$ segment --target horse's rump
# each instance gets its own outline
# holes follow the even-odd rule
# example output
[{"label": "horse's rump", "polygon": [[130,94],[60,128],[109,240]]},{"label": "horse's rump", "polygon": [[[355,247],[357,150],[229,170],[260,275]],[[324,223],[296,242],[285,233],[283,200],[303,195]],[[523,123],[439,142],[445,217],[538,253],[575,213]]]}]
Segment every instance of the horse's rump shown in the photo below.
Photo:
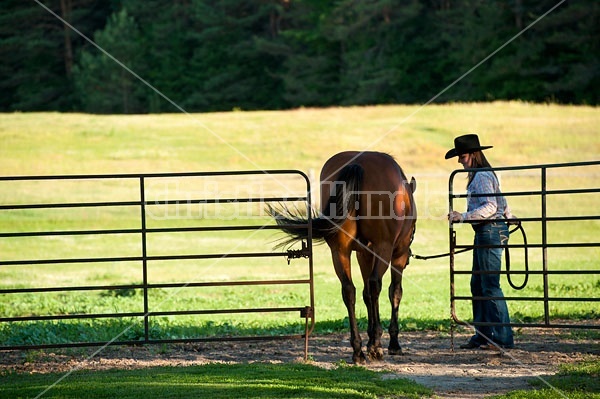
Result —
[{"label": "horse's rump", "polygon": [[409,183],[402,170],[393,157],[387,154],[376,152],[343,152],[335,155],[326,162],[321,171],[321,215],[341,225],[344,219],[349,219],[357,223],[357,234],[369,241],[395,239],[381,236],[387,233],[396,236],[401,235],[403,231],[411,229],[414,223],[403,223],[408,219],[416,219],[416,209],[412,193],[415,186],[414,179]]}]

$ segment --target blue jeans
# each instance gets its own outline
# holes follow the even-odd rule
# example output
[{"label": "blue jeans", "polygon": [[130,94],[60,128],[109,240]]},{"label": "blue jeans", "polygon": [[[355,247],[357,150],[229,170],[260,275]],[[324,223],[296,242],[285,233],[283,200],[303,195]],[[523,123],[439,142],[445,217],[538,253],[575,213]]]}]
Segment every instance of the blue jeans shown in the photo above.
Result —
[{"label": "blue jeans", "polygon": [[[473,271],[501,271],[501,264],[502,248],[480,248],[476,246],[487,245],[505,245],[508,241],[509,232],[506,223],[500,221],[492,223],[485,223],[474,227],[475,233],[473,256]],[[506,323],[510,323],[508,308],[505,299],[495,299],[491,300],[473,300],[473,322]],[[486,344],[492,341],[496,344],[509,347],[514,345],[512,328],[508,326],[476,326],[476,334],[470,339],[478,344]],[[500,283],[500,274],[473,274],[471,278],[471,292],[474,297],[495,297],[504,298]]]}]

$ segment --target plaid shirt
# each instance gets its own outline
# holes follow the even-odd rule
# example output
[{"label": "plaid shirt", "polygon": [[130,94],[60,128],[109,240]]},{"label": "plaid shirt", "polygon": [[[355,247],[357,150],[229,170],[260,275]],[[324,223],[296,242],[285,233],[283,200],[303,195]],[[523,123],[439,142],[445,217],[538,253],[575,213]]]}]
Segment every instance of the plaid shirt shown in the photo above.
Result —
[{"label": "plaid shirt", "polygon": [[504,196],[480,196],[474,197],[470,194],[501,193],[498,180],[494,174],[490,171],[478,171],[467,188],[468,197],[467,208],[467,212],[462,214],[462,220],[500,219],[504,216],[511,219],[513,216]]}]

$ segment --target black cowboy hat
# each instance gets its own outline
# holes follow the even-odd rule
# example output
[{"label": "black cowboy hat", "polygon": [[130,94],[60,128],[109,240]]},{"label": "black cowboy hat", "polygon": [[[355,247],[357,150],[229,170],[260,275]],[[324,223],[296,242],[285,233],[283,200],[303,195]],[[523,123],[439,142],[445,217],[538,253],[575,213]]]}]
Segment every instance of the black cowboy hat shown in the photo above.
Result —
[{"label": "black cowboy hat", "polygon": [[448,151],[445,156],[445,159],[449,159],[453,157],[486,149],[492,148],[492,146],[481,146],[479,140],[478,136],[475,134],[469,134],[461,136],[455,138],[454,141],[455,148]]}]

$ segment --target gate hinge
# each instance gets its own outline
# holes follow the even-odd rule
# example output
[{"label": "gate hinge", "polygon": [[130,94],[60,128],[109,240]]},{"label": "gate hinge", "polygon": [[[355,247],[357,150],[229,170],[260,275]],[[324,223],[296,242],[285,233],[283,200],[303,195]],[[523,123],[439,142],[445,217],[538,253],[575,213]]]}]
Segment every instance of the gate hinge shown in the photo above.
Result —
[{"label": "gate hinge", "polygon": [[304,241],[302,241],[302,249],[292,250],[293,249],[287,250],[287,262],[289,266],[291,259],[295,259],[305,257],[303,258],[307,258],[310,256],[310,252],[308,249],[307,243]]},{"label": "gate hinge", "polygon": [[312,318],[314,317],[313,312],[313,308],[308,306],[305,307],[305,308],[300,311],[300,317],[303,318]]}]

